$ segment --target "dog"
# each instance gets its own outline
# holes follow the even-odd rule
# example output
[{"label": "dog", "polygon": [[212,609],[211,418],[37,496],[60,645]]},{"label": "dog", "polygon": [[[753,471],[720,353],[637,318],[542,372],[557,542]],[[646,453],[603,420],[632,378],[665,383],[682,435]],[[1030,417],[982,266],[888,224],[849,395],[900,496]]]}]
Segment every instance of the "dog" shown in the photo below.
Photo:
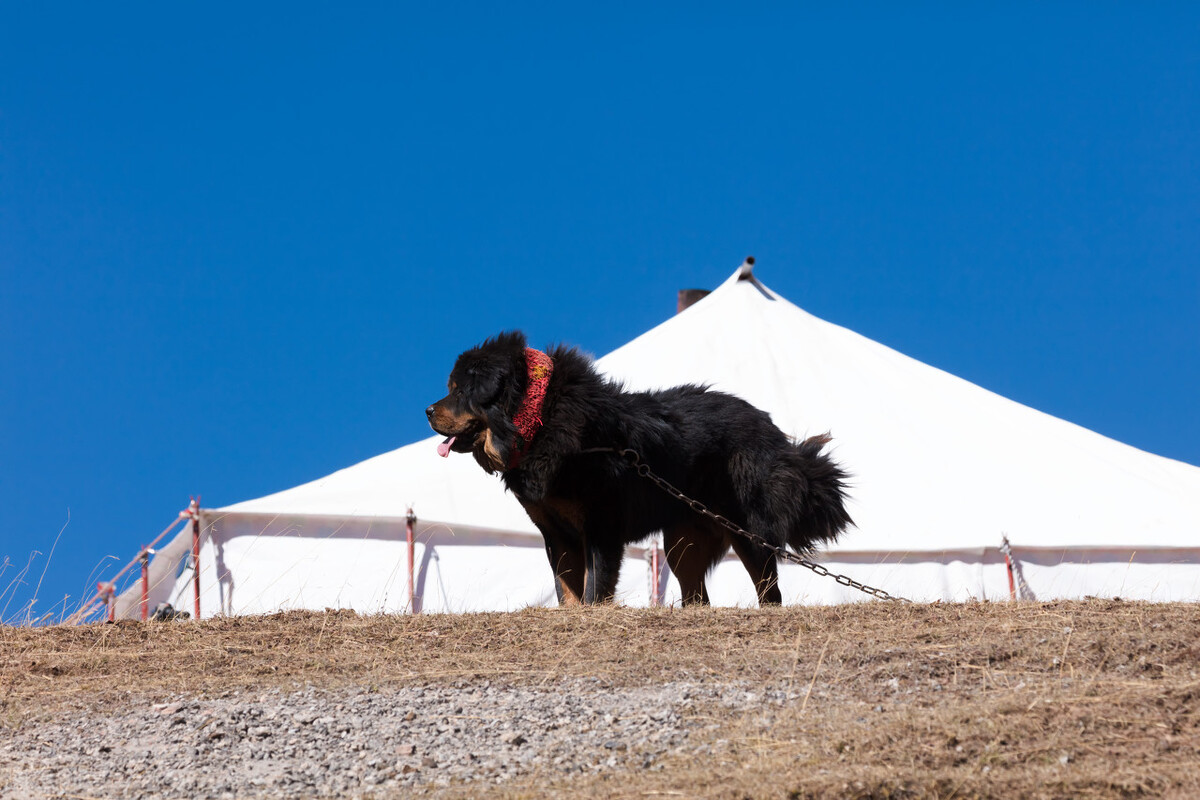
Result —
[{"label": "dog", "polygon": [[732,547],[754,583],[760,605],[781,605],[776,554],[771,548],[731,532],[640,475],[620,451],[635,450],[644,464],[689,497],[776,546],[805,553],[836,538],[852,521],[845,508],[847,473],[825,451],[828,433],[794,443],[763,412],[742,399],[699,385],[685,385],[659,391],[631,392],[600,375],[589,358],[576,349],[560,345],[545,352],[529,348],[522,332],[504,332],[459,355],[450,376],[447,395],[425,409],[432,428],[446,439],[438,445],[438,454],[471,453],[485,471],[498,474],[542,533],[560,604],[612,602],[625,546],[662,530],[668,565],[680,583],[683,605],[709,604],[705,576]]}]

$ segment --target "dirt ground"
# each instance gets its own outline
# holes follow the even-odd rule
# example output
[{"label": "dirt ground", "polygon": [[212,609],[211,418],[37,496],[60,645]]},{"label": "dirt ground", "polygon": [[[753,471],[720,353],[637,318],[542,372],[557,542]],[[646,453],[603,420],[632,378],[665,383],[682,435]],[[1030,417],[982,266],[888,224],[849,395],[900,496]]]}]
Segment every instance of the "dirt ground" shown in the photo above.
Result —
[{"label": "dirt ground", "polygon": [[[276,692],[282,699],[316,691],[472,691],[486,685],[489,693],[578,692],[583,684],[650,697],[662,686],[689,700],[677,725],[688,737],[650,760],[601,758],[585,769],[574,760],[535,760],[487,785],[451,777],[419,784],[420,792],[443,796],[731,797],[1200,797],[1200,606],[1094,600],[1035,604],[900,605],[876,602],[844,606],[771,609],[535,609],[507,614],[360,617],[348,612],[300,613],[191,622],[0,629],[0,744],[9,743],[0,788],[26,785],[45,764],[25,752],[36,733],[84,714],[102,719],[137,704],[200,703],[246,692]],[[389,784],[317,792],[366,797],[407,796],[414,788]],[[537,732],[570,745],[573,723]],[[222,796],[261,796],[236,787]],[[580,748],[599,749],[592,739],[581,738]],[[623,742],[603,745],[625,753]]]}]

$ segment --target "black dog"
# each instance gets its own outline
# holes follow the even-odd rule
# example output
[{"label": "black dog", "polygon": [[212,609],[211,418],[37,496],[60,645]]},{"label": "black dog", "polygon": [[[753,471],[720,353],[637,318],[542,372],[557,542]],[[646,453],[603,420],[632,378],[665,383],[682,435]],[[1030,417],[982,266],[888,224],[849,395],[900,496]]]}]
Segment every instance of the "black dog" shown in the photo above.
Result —
[{"label": "black dog", "polygon": [[846,473],[823,451],[828,434],[793,443],[764,412],[733,396],[691,384],[654,392],[629,392],[598,374],[589,359],[573,348],[557,347],[547,354],[526,347],[523,333],[503,333],[460,355],[450,376],[448,395],[425,410],[434,430],[448,438],[438,447],[440,454],[471,452],[485,471],[498,472],[543,534],[560,602],[596,603],[613,599],[624,547],[661,529],[669,567],[680,582],[684,604],[708,603],[705,576],[732,547],[754,581],[760,604],[781,604],[775,553],[766,547],[725,530],[641,476],[615,451],[630,448],[654,471],[691,498],[778,546],[806,552],[819,542],[831,542],[851,521],[844,506]]}]

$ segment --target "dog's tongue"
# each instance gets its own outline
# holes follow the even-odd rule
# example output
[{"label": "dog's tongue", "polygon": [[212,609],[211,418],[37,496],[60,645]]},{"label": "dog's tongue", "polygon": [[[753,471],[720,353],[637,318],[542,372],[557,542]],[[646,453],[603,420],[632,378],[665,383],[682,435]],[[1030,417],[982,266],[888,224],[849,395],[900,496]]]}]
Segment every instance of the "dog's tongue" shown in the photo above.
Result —
[{"label": "dog's tongue", "polygon": [[450,436],[437,446],[437,452],[443,458],[448,457],[451,447],[456,440],[456,436]]}]

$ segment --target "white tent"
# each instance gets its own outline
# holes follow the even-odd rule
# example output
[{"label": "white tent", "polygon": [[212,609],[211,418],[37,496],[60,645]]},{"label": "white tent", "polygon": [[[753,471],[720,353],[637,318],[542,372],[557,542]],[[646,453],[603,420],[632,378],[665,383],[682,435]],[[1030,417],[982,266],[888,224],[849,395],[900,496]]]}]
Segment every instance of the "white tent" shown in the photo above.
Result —
[{"label": "white tent", "polygon": [[[835,456],[854,474],[850,512],[858,524],[818,558],[827,568],[916,601],[1008,598],[1010,577],[999,545],[1007,534],[1030,592],[1041,599],[1106,595],[1166,601],[1200,599],[1200,469],[1139,450],[1011,401],[805,312],[766,287],[744,265],[723,285],[684,311],[599,360],[600,370],[638,390],[702,381],[766,409],[785,432],[800,437],[828,430],[834,436]],[[203,615],[349,606],[361,612],[408,608],[406,510],[415,510],[415,606],[429,612],[507,609],[554,603],[552,580],[540,537],[516,501],[467,455],[436,456],[434,436],[286,491],[202,513],[201,587]],[[190,533],[185,532],[158,554],[152,566],[152,603],[164,599],[190,609]],[[790,564],[780,574],[785,602],[829,603],[861,600],[867,596]],[[710,577],[710,594],[716,604],[753,605],[754,589],[740,564],[730,557]],[[642,606],[650,600],[650,575],[644,549],[630,548],[618,589],[621,602]],[[118,614],[133,614],[140,599],[132,589],[119,598]],[[663,583],[666,603],[679,598],[672,579]]]}]

